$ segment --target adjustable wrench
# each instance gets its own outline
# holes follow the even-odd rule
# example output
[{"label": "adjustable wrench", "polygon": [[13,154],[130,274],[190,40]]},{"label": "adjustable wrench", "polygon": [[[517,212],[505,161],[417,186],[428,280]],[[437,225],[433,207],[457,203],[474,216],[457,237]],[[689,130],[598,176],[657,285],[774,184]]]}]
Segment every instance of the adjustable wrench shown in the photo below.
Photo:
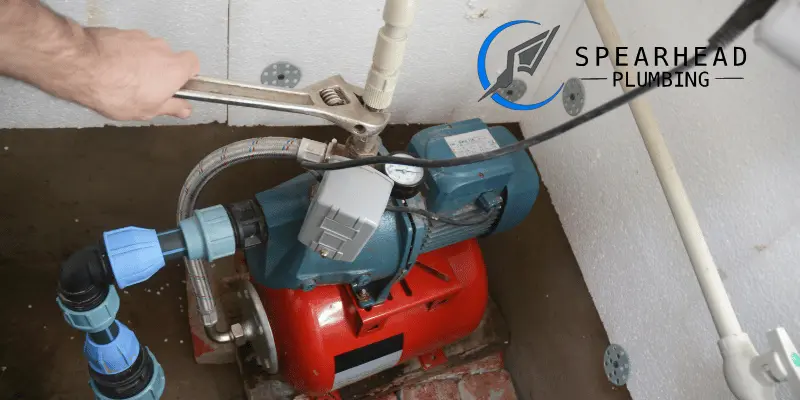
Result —
[{"label": "adjustable wrench", "polygon": [[200,101],[302,114],[323,118],[346,130],[355,136],[367,138],[378,135],[385,127],[389,120],[389,113],[369,110],[361,102],[359,98],[363,90],[346,82],[341,76],[337,75],[311,85],[301,90],[287,90],[247,84],[225,80],[206,77],[196,77],[190,80],[176,93],[174,97]]}]

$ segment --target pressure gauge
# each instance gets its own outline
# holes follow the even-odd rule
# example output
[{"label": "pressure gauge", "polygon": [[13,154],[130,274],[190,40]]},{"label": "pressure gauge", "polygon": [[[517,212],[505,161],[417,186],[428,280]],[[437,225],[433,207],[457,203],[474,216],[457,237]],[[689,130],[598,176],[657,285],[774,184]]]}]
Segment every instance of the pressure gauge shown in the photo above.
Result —
[{"label": "pressure gauge", "polygon": [[[383,171],[388,177],[394,181],[394,187],[392,191],[392,196],[399,199],[407,199],[413,197],[418,193],[425,174],[424,169],[421,167],[398,164],[384,164]],[[410,158],[415,158],[407,153],[396,153],[391,156]]]}]

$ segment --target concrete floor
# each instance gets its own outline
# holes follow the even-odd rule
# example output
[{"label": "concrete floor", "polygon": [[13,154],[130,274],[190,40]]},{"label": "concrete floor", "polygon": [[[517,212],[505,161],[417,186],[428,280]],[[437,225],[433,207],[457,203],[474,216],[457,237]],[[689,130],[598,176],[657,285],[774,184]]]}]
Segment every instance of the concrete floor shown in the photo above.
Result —
[{"label": "concrete floor", "polygon": [[[98,240],[104,230],[131,225],[164,229],[173,227],[177,193],[187,173],[205,154],[229,142],[255,136],[302,136],[322,140],[335,136],[345,139],[342,131],[332,128],[232,128],[220,124],[188,127],[68,129],[50,130],[0,130],[0,306],[0,318],[4,323],[4,333],[0,339],[0,399],[89,399],[87,365],[81,354],[83,336],[66,326],[54,301],[58,264],[74,250]],[[509,322],[512,338],[506,361],[521,399],[628,399],[627,390],[613,389],[603,376],[601,358],[608,340],[547,193],[544,189],[532,213],[518,229],[482,240],[493,295]],[[164,399],[241,399],[241,385],[234,365],[211,366],[194,364],[186,317],[186,302],[182,270],[173,264],[147,282],[121,293],[122,303],[119,318],[130,325],[143,343],[151,348],[167,372],[168,386]],[[260,161],[235,166],[208,185],[197,206],[245,199],[302,171],[294,163],[282,161]],[[421,126],[392,126],[382,135],[389,149],[398,150]]]}]

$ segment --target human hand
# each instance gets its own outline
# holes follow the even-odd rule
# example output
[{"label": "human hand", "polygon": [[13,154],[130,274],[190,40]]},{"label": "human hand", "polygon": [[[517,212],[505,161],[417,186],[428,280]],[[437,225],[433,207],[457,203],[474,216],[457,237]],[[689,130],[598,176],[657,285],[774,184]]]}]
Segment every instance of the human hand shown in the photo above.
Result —
[{"label": "human hand", "polygon": [[165,40],[151,37],[143,31],[108,28],[85,28],[88,44],[88,63],[82,71],[88,75],[83,79],[79,79],[86,87],[69,89],[75,93],[66,93],[63,97],[70,98],[113,120],[148,120],[160,115],[168,115],[186,119],[191,115],[192,107],[188,101],[172,97],[188,80],[199,73],[199,60],[194,53],[187,51],[176,53],[172,51]]}]

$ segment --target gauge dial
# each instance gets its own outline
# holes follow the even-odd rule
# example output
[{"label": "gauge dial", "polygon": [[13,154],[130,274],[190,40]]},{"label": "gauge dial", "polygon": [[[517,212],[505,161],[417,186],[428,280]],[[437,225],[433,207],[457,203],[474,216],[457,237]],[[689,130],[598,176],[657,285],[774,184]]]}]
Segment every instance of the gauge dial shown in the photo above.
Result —
[{"label": "gauge dial", "polygon": [[[394,181],[394,186],[392,190],[392,197],[399,199],[408,199],[414,197],[419,193],[421,184],[425,174],[425,170],[421,167],[398,164],[384,164],[383,171],[388,177]],[[404,153],[397,153],[392,156],[411,158],[415,157]]]},{"label": "gauge dial", "polygon": [[[421,167],[396,164],[385,164],[385,172],[396,184],[409,187],[418,185],[424,179],[424,169]],[[413,158],[411,155],[401,153],[392,155],[398,157]]]}]

